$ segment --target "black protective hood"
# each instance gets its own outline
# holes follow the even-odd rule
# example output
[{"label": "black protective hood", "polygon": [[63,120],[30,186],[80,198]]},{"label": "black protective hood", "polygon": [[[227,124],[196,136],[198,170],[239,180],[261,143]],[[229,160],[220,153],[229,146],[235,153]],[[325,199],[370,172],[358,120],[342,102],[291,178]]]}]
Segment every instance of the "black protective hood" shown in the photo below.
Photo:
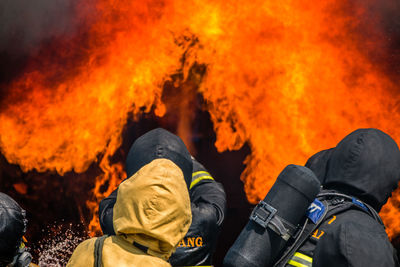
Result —
[{"label": "black protective hood", "polygon": [[398,183],[400,179],[400,151],[395,141],[387,134],[377,129],[369,128],[371,129],[359,129],[346,136],[337,146],[333,151],[330,158],[325,181],[325,188],[337,190],[359,198],[372,206],[379,211],[391,195],[392,191],[397,188]]},{"label": "black protective hood", "polygon": [[11,262],[20,245],[22,241],[22,238],[26,230],[26,226],[25,211],[10,197],[4,193],[0,193],[0,261],[0,265],[5,262]]},{"label": "black protective hood", "polygon": [[305,165],[305,167],[306,167],[312,170],[322,185],[323,183],[324,185],[327,169],[329,165],[329,161],[334,148],[330,148],[330,149],[323,150],[315,154],[308,159]]},{"label": "black protective hood", "polygon": [[162,158],[168,159],[175,163],[182,171],[188,187],[190,186],[192,175],[192,161],[191,156],[182,140],[177,136],[162,128],[158,128],[148,132],[137,139],[131,147],[126,160],[126,170],[128,178],[137,172],[141,168],[155,159]]}]

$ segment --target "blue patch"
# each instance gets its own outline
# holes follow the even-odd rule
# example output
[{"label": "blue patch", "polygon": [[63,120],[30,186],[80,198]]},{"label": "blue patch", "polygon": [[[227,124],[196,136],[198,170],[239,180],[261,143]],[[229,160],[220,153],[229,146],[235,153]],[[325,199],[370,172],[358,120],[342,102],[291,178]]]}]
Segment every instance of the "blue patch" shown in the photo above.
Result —
[{"label": "blue patch", "polygon": [[323,203],[317,199],[315,199],[308,208],[307,213],[308,218],[315,224],[321,219],[324,214],[325,210],[325,207]]},{"label": "blue patch", "polygon": [[352,200],[352,202],[365,210],[368,211],[368,209],[362,202],[357,199],[353,197]]}]

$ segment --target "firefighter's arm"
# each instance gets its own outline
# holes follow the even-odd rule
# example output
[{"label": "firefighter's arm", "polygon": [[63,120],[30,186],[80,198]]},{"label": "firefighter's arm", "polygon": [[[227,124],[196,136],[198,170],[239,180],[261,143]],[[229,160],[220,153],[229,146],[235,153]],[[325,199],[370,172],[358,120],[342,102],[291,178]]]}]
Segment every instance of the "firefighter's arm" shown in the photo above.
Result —
[{"label": "firefighter's arm", "polygon": [[101,201],[99,205],[99,219],[101,228],[104,234],[113,235],[115,234],[113,227],[113,208],[116,202],[117,196],[117,189],[115,189],[109,196]]},{"label": "firefighter's arm", "polygon": [[209,206],[209,208],[215,210],[215,215],[210,215],[216,217],[217,225],[220,226],[223,222],[226,210],[226,195],[224,190],[222,184],[215,181],[211,174],[207,171],[203,165],[199,163],[196,159],[192,158],[193,162],[193,168],[192,181],[190,187],[190,196],[192,205],[192,209],[201,206]]},{"label": "firefighter's arm", "polygon": [[212,256],[214,252],[217,239],[224,216],[226,208],[226,196],[223,188],[221,184],[215,181],[211,174],[196,160],[192,157],[193,163],[193,168],[192,179],[190,187],[190,193],[192,216],[192,223],[184,239],[179,243],[177,248],[170,258],[170,262],[172,266],[211,266]]}]

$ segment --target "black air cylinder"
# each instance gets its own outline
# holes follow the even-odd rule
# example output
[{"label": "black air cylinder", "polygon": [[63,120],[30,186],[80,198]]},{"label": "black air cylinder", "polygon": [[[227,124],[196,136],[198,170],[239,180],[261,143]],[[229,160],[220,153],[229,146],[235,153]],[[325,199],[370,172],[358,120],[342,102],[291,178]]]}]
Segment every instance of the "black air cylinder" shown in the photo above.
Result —
[{"label": "black air cylinder", "polygon": [[[313,201],[320,190],[320,182],[311,170],[305,167],[296,165],[288,165],[280,174],[272,187],[265,197],[264,201],[277,210],[276,214],[296,227],[303,219],[309,206]],[[278,234],[269,228],[265,228],[252,220],[249,221],[225,257],[223,267],[255,267],[272,266],[277,257],[287,242]]]}]

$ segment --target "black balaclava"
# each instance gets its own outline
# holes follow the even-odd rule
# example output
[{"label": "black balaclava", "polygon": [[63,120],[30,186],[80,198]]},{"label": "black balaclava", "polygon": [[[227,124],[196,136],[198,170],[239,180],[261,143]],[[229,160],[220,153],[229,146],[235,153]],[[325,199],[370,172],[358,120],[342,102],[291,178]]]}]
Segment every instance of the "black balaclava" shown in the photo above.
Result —
[{"label": "black balaclava", "polygon": [[396,189],[400,178],[400,151],[395,141],[387,134],[377,129],[369,128],[371,129],[359,129],[353,132],[340,141],[336,148],[332,151],[325,180],[325,188],[337,190],[359,198],[372,206],[377,212],[384,205],[394,189]]},{"label": "black balaclava", "polygon": [[7,263],[11,263],[22,241],[22,238],[26,230],[27,221],[25,217],[25,211],[10,197],[4,193],[0,193],[0,265]]},{"label": "black balaclava", "polygon": [[148,132],[137,139],[131,147],[126,160],[126,170],[128,178],[137,172],[141,168],[155,159],[162,158],[168,159],[175,163],[182,171],[188,188],[190,186],[192,175],[192,161],[191,156],[182,140],[177,136],[162,128],[158,128]]}]

